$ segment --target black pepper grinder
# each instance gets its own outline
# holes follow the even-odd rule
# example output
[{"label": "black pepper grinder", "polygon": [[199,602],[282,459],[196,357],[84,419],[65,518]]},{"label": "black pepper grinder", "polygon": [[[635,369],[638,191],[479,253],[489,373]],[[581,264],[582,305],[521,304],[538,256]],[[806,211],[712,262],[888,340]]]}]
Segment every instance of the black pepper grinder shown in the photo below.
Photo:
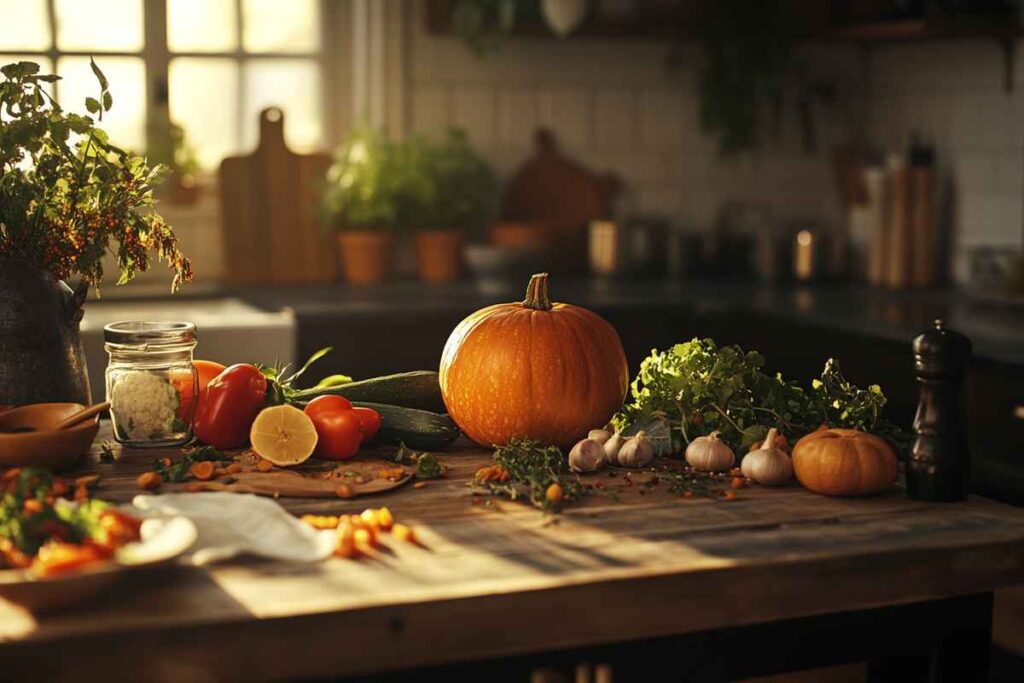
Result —
[{"label": "black pepper grinder", "polygon": [[970,457],[961,403],[961,389],[972,347],[968,337],[952,330],[946,329],[942,320],[936,320],[934,329],[928,330],[914,339],[915,374],[920,385],[920,399],[914,423],[916,438],[906,466],[906,489],[909,497],[925,501],[948,502],[962,500],[968,496],[970,485]]}]

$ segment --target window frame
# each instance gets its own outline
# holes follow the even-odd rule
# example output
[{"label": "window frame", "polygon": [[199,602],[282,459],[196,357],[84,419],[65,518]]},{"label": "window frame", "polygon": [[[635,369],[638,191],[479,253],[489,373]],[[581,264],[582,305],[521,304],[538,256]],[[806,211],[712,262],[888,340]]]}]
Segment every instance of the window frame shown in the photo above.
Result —
[{"label": "window frame", "polygon": [[[243,46],[244,19],[243,0],[233,0],[236,22],[236,49],[229,51],[193,51],[171,52],[168,43],[167,0],[141,0],[143,21],[143,45],[141,51],[77,50],[58,49],[56,0],[45,0],[50,41],[48,50],[13,49],[8,52],[0,51],[0,55],[11,54],[50,59],[55,71],[61,57],[125,57],[142,59],[144,68],[145,128],[145,142],[147,149],[169,146],[169,134],[171,118],[169,107],[169,73],[171,61],[176,58],[201,58],[231,59],[238,68],[239,80],[236,105],[235,141],[239,155],[250,152],[242,148],[246,114],[244,108],[247,94],[244,67],[246,63],[264,60],[296,60],[313,61],[317,64],[320,83],[320,108],[324,149],[331,149],[338,140],[338,122],[327,114],[333,109],[328,103],[337,96],[329,93],[326,85],[334,80],[332,70],[339,60],[336,45],[338,27],[336,3],[325,0],[317,0],[319,17],[320,45],[318,50],[311,52],[246,52]],[[60,81],[53,84],[55,97],[59,97]]]}]

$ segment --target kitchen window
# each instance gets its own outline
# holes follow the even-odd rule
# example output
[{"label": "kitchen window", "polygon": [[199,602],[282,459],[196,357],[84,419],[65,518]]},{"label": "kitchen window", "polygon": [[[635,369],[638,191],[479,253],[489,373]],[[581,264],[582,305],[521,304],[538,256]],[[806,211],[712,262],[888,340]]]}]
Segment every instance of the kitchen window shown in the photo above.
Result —
[{"label": "kitchen window", "polygon": [[43,70],[65,77],[53,86],[57,100],[69,110],[85,113],[83,100],[97,89],[88,62],[93,56],[110,80],[115,104],[102,123],[117,145],[158,158],[167,158],[172,122],[182,127],[202,171],[214,171],[223,158],[250,150],[256,145],[258,111],[276,105],[285,111],[286,138],[292,149],[302,152],[326,146],[323,95],[322,0],[24,0],[0,0],[0,64],[24,59],[39,62]]}]

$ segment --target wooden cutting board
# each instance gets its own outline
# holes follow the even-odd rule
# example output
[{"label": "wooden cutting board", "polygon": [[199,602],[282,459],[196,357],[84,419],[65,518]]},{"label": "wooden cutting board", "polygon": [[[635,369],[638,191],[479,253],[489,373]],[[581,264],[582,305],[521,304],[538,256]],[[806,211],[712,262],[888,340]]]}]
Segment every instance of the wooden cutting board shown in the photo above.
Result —
[{"label": "wooden cutting board", "polygon": [[400,487],[413,477],[413,467],[399,465],[374,452],[363,452],[352,460],[334,463],[313,460],[295,467],[285,468],[276,467],[266,472],[260,471],[257,466],[262,458],[247,450],[232,455],[235,462],[242,466],[242,471],[207,481],[189,480],[181,486],[186,491],[224,491],[253,494],[277,498],[348,498],[381,493]]},{"label": "wooden cutting board", "polygon": [[540,129],[535,134],[535,154],[520,167],[509,181],[504,193],[501,214],[505,221],[540,223],[568,230],[584,229],[591,220],[606,219],[611,215],[611,203],[621,187],[614,175],[595,173],[561,154],[551,131]]},{"label": "wooden cutting board", "polygon": [[317,208],[319,186],[330,163],[330,157],[325,154],[299,155],[288,149],[284,139],[284,113],[278,108],[267,108],[260,113],[258,146],[251,155],[224,159],[220,168],[220,177],[225,279],[232,283],[270,283],[291,284],[329,282],[335,280],[337,268],[333,243],[321,224]]}]

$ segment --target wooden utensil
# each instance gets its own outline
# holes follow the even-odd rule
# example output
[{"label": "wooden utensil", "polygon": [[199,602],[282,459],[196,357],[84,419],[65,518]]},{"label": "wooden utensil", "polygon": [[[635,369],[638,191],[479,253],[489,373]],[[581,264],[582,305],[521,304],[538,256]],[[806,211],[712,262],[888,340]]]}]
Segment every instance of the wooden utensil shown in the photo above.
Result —
[{"label": "wooden utensil", "polygon": [[[88,451],[99,430],[99,424],[94,414],[91,421],[81,415],[88,407],[75,403],[45,403],[17,407],[0,414],[0,465],[16,467],[40,467],[56,471],[66,469],[76,463],[82,454]],[[57,425],[70,417],[78,417],[78,424],[62,429],[56,429]],[[17,427],[28,427],[31,431],[16,431]]]},{"label": "wooden utensil", "polygon": [[74,426],[109,409],[111,405],[110,401],[96,404],[61,421],[52,428],[55,430],[63,430]]}]

